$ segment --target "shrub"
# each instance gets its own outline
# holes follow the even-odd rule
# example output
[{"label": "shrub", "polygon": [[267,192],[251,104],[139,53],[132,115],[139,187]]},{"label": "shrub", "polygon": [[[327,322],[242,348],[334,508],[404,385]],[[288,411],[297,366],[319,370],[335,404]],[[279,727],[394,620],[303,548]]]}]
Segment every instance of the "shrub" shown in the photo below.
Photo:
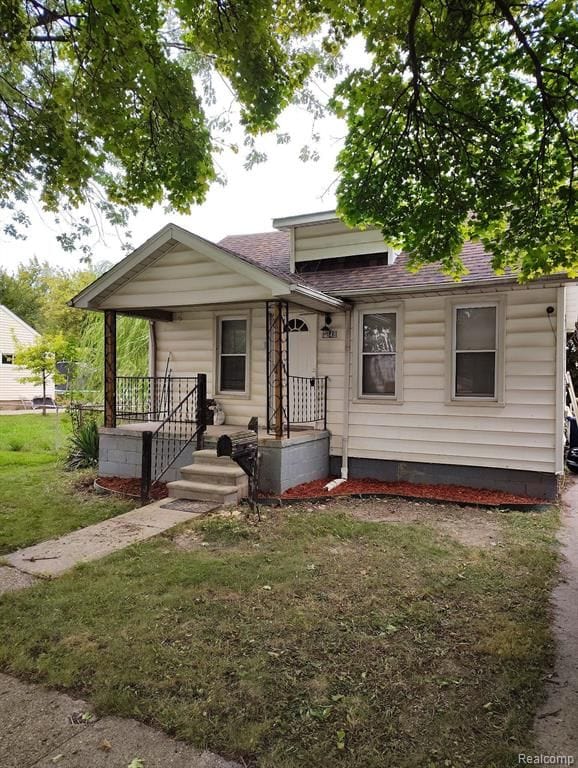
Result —
[{"label": "shrub", "polygon": [[87,419],[83,423],[78,425],[70,439],[68,453],[65,463],[66,468],[72,470],[92,467],[96,466],[98,462],[99,446],[99,439],[98,426],[95,419]]}]

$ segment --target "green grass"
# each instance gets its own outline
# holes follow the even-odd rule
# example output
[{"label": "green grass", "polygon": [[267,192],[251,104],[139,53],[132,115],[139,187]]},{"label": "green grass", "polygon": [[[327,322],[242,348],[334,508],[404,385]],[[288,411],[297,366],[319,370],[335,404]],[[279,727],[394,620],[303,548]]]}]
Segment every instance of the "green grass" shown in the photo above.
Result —
[{"label": "green grass", "polygon": [[3,670],[88,695],[100,712],[140,718],[190,742],[263,768],[325,768],[333,765],[348,768],[505,768],[515,764],[518,752],[530,749],[532,720],[543,694],[543,678],[552,654],[547,601],[557,559],[554,541],[557,513],[503,515],[502,546],[486,549],[467,548],[426,525],[363,523],[334,508],[324,512],[282,511],[253,526],[242,520],[205,519],[96,563],[83,565],[70,575],[0,599],[0,666]]},{"label": "green grass", "polygon": [[0,467],[6,452],[17,452],[51,454],[55,454],[63,448],[71,431],[70,418],[64,414],[49,413],[44,417],[40,414],[0,415]]},{"label": "green grass", "polygon": [[135,504],[111,497],[101,497],[81,487],[87,473],[63,472],[59,459],[70,433],[70,420],[68,416],[50,414],[46,416],[25,414],[16,416],[0,416],[0,554],[60,535],[110,517],[132,508]]}]

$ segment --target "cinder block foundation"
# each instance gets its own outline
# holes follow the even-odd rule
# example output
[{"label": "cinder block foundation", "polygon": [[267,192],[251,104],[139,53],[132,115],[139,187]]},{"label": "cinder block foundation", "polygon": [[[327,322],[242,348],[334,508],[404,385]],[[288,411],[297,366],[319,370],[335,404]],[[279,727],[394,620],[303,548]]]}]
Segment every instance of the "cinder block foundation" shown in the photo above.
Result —
[{"label": "cinder block foundation", "polygon": [[[387,482],[399,481],[420,484],[438,484],[458,485],[478,489],[498,490],[515,494],[525,495],[546,500],[555,500],[559,491],[559,480],[556,475],[550,473],[486,467],[464,466],[431,463],[407,462],[349,457],[348,472],[350,478],[371,478]],[[340,476],[342,461],[340,456],[330,456],[331,475]]]},{"label": "cinder block foundation", "polygon": [[[142,465],[142,432],[126,428],[101,428],[99,444],[99,476],[106,477],[140,478]],[[167,482],[179,479],[179,469],[191,463],[192,446],[186,447],[176,461],[161,478],[162,482]],[[155,446],[153,442],[153,468],[155,464]],[[187,444],[184,440],[183,446]]]},{"label": "cinder block foundation", "polygon": [[327,477],[329,473],[329,431],[308,432],[300,436],[298,432],[289,438],[277,439],[267,436],[260,439],[259,446],[261,456],[259,477],[261,490],[265,493],[280,493],[296,485]]},{"label": "cinder block foundation", "polygon": [[[277,439],[261,433],[259,440],[260,460],[260,487],[263,492],[277,494],[300,484],[327,477],[329,473],[329,432],[309,430],[302,433],[296,432],[289,438]],[[99,463],[99,475],[105,477],[140,478],[142,461],[142,431],[120,427],[114,428],[100,428]],[[180,480],[180,468],[191,464],[194,446],[189,444],[161,479],[164,482]],[[155,445],[153,442],[153,468]]]}]

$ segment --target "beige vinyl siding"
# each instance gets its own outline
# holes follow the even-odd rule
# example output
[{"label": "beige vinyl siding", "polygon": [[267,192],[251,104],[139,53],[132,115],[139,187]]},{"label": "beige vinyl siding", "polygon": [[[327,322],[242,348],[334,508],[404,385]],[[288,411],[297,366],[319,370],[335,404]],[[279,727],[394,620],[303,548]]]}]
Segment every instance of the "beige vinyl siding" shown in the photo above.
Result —
[{"label": "beige vinyl siding", "polygon": [[332,317],[332,327],[337,333],[337,338],[332,339],[318,338],[318,360],[317,375],[321,377],[328,376],[327,407],[327,426],[331,434],[331,450],[333,454],[340,453],[342,441],[344,400],[344,381],[345,367],[344,363],[345,341],[345,313],[335,313]]},{"label": "beige vinyl siding", "polygon": [[[403,305],[403,383],[400,402],[358,399],[353,356],[348,364],[351,392],[349,407],[349,456],[357,457],[555,472],[556,397],[555,368],[556,361],[555,316],[551,326],[545,307],[557,305],[557,288],[536,288],[501,292],[505,299],[504,346],[504,405],[449,401],[447,333],[447,298],[443,296],[420,296],[395,301]],[[226,411],[227,423],[244,426],[254,414],[265,424],[266,402],[265,306],[261,303],[245,305],[233,304],[217,309],[183,312],[174,323],[157,323],[157,374],[162,375],[170,351],[173,375],[191,375],[199,371],[208,373],[208,393],[215,397],[216,337],[216,317],[229,313],[234,316],[250,311],[250,389],[247,396],[216,395]],[[332,328],[338,332],[335,339],[318,338],[317,376],[328,376],[327,412],[332,454],[341,454],[343,427],[345,367],[345,314],[336,312],[332,316]],[[464,294],[464,303],[477,301],[475,294]],[[480,301],[491,301],[491,294],[482,294]],[[352,334],[357,331],[355,312],[352,321]]]},{"label": "beige vinyl siding", "polygon": [[[18,401],[22,398],[29,399],[33,397],[42,396],[42,387],[29,383],[22,383],[18,380],[27,374],[26,370],[14,365],[2,365],[0,355],[0,401]],[[33,343],[39,335],[25,324],[17,319],[0,305],[0,354],[12,354],[15,350],[14,336],[21,345]],[[47,386],[47,396],[54,396],[54,386],[50,381]]]},{"label": "beige vinyl siding", "polygon": [[364,230],[352,229],[339,222],[330,222],[324,224],[303,226],[295,228],[295,262],[300,262],[358,255],[388,252],[388,248],[380,231],[373,229]]},{"label": "beige vinyl siding", "polygon": [[573,332],[575,328],[575,325],[578,320],[578,284],[573,283],[565,286],[565,300],[566,304],[565,321],[565,328],[567,332]]},{"label": "beige vinyl siding", "polygon": [[271,297],[271,292],[256,283],[250,278],[188,248],[182,246],[174,248],[121,287],[102,302],[101,307],[121,309],[195,306],[195,304],[205,304],[265,299]]},{"label": "beige vinyl siding", "polygon": [[[354,457],[507,468],[551,472],[555,471],[556,404],[555,399],[555,335],[546,312],[547,305],[556,306],[556,288],[538,288],[508,292],[506,296],[504,342],[504,404],[450,403],[448,369],[450,365],[446,341],[447,299],[442,296],[404,299],[405,319],[403,331],[404,337],[402,403],[358,400],[353,359],[350,368],[352,400],[349,407],[349,456]],[[332,433],[332,452],[340,454],[342,429],[343,377],[335,363],[327,343],[321,343],[320,372],[331,376],[329,388],[329,422]],[[464,303],[477,300],[464,294]],[[343,355],[343,332],[339,344]],[[487,302],[491,298],[486,294],[480,299]]]},{"label": "beige vinyl siding", "polygon": [[[266,418],[266,346],[265,305],[237,305],[224,306],[218,310],[200,310],[180,313],[173,323],[158,322],[156,326],[157,356],[157,375],[163,375],[170,354],[169,366],[174,376],[189,376],[200,372],[207,374],[207,390],[210,397],[215,397],[223,406],[228,424],[246,426],[251,417],[258,416],[263,426]],[[216,357],[217,319],[228,315],[240,317],[247,313],[249,325],[248,391],[246,395],[220,394],[216,392]]]}]

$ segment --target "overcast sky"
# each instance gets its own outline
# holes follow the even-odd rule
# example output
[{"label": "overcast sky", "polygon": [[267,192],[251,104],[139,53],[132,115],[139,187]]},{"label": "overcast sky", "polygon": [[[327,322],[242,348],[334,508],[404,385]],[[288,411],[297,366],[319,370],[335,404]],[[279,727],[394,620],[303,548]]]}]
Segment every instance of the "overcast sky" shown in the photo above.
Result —
[{"label": "overcast sky", "polygon": [[[332,117],[315,123],[315,131],[322,136],[318,144],[311,144],[312,116],[301,107],[291,107],[280,118],[279,132],[291,134],[290,144],[278,144],[274,135],[260,139],[256,148],[267,153],[268,161],[246,171],[243,166],[246,155],[243,146],[237,155],[229,150],[218,155],[216,161],[228,180],[225,186],[214,184],[204,204],[194,208],[188,217],[167,213],[159,206],[151,210],[143,209],[131,224],[132,244],[136,247],[167,223],[173,221],[206,238],[216,241],[226,235],[270,230],[273,218],[309,212],[330,210],[335,207],[334,189],[337,178],[334,168],[335,160],[345,135],[345,124]],[[34,222],[25,241],[17,241],[0,235],[0,265],[12,271],[21,263],[33,256],[67,268],[79,267],[79,254],[63,252],[56,240],[57,228],[52,218],[29,205],[28,212]],[[94,260],[118,261],[123,255],[117,238],[111,233],[104,243],[98,243],[94,249]],[[319,161],[301,162],[298,151],[306,144],[316,148],[320,155]],[[241,132],[232,132],[231,141],[243,142]]]}]

